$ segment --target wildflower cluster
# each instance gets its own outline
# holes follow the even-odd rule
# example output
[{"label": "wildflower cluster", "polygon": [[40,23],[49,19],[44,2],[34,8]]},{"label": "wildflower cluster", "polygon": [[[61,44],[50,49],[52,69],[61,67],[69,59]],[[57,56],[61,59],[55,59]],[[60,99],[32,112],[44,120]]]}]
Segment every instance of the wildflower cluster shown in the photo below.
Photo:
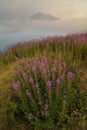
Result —
[{"label": "wildflower cluster", "polygon": [[72,82],[74,77],[74,74],[69,70],[68,72],[67,68],[67,64],[62,60],[62,56],[61,55],[57,55],[54,59],[54,57],[46,56],[37,57],[26,59],[23,58],[23,63],[21,63],[14,73],[14,80],[12,84],[12,87],[21,101],[21,108],[24,113],[25,116],[29,122],[33,121],[37,118],[41,121],[43,122],[47,122],[51,118],[55,119],[55,115],[57,112],[58,107],[58,103],[60,99],[60,94],[62,98],[61,103],[61,109],[62,109],[66,108],[64,107],[67,101],[65,101],[66,99],[64,98],[63,100],[64,92],[65,90],[66,92],[68,88],[71,87]]}]

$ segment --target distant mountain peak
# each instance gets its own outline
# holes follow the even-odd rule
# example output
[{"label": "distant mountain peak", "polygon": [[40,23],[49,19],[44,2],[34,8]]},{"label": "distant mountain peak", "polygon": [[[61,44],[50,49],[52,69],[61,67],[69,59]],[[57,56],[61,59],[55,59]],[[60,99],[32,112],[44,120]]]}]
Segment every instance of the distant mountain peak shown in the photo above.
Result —
[{"label": "distant mountain peak", "polygon": [[56,17],[49,14],[46,14],[39,12],[35,14],[30,17],[30,19],[35,20],[49,20],[47,21],[54,20],[58,20],[60,19]]}]

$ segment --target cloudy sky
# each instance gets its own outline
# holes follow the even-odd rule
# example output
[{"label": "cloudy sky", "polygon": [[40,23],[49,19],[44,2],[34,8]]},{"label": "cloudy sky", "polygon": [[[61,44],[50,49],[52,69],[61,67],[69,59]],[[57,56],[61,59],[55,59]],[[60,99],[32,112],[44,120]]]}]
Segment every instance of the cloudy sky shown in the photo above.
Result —
[{"label": "cloudy sky", "polygon": [[[82,32],[87,31],[87,0],[0,0],[0,41],[0,45],[5,43],[7,39],[7,42],[16,42],[16,38],[18,40],[27,40],[31,38],[35,38],[40,36],[55,35],[68,34],[66,33]],[[52,18],[56,18],[54,20],[50,20],[49,17],[50,15]],[[36,17],[34,16],[38,17],[35,19],[31,19],[31,17]],[[39,14],[41,14],[40,16],[36,16]]]}]

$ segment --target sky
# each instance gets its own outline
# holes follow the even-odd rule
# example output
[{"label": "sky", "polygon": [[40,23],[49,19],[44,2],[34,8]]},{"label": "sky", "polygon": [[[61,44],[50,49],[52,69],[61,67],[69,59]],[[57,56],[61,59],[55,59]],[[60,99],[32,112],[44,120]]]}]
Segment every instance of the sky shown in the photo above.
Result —
[{"label": "sky", "polygon": [[[83,32],[87,31],[87,0],[0,0],[0,49],[1,47],[14,42],[25,40],[30,40],[28,39],[43,37],[49,35],[64,35],[68,33],[72,33]],[[49,15],[53,17],[58,18],[58,20],[50,20],[46,18],[48,17],[44,17],[44,21],[43,19],[41,20],[42,16],[40,19],[31,19],[31,17],[38,13],[38,12],[45,16]]]}]

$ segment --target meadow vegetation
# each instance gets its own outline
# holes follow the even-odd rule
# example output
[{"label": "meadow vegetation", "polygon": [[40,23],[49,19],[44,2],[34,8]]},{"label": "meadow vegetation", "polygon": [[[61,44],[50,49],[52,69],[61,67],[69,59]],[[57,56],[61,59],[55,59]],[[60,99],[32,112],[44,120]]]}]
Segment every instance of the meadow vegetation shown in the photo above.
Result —
[{"label": "meadow vegetation", "polygon": [[63,36],[48,37],[44,39],[34,40],[26,42],[20,42],[13,45],[7,47],[6,50],[0,52],[0,129],[3,130],[76,130],[86,130],[87,128],[86,121],[87,123],[87,33],[83,34],[78,34]]}]

